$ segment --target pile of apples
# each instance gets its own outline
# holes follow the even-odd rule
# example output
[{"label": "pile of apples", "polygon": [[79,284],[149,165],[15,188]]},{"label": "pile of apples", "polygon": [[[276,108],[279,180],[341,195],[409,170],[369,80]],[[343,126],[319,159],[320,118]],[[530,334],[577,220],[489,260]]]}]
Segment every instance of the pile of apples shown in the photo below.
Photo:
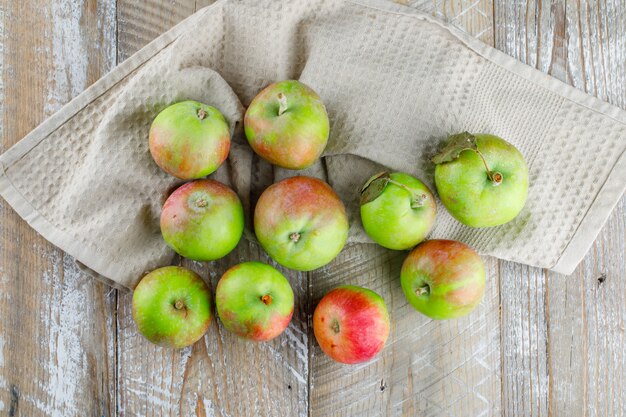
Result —
[{"label": "pile of apples", "polygon": [[[149,133],[149,149],[156,164],[169,174],[188,181],[170,195],[163,207],[159,223],[164,241],[183,257],[199,261],[212,261],[225,256],[237,246],[244,229],[244,212],[238,195],[226,185],[204,177],[215,171],[227,158],[231,141],[228,124],[217,108],[187,100],[167,107],[154,120]],[[466,315],[479,304],[485,288],[485,267],[478,253],[463,243],[450,240],[425,240],[433,227],[436,215],[436,199],[425,184],[409,174],[383,172],[367,180],[361,190],[361,219],[366,233],[381,246],[395,250],[411,249],[401,269],[400,281],[404,294],[413,308],[434,319],[446,319]],[[450,136],[448,143],[434,159],[436,188],[444,206],[459,221],[471,227],[490,227],[505,223],[516,217],[525,204],[528,188],[528,170],[522,155],[513,145],[494,135],[462,133]],[[277,264],[299,271],[311,271],[332,262],[345,245],[350,227],[343,202],[328,184],[313,177],[295,176],[271,185],[261,194],[254,211],[254,232],[263,249]],[[244,122],[246,138],[254,151],[272,164],[294,170],[307,168],[321,156],[329,137],[329,121],[323,101],[311,88],[297,81],[288,80],[269,85],[254,98],[246,112]],[[137,286],[133,296],[133,317],[141,334],[153,343],[174,348],[186,347],[201,338],[209,326],[212,313],[212,296],[207,285],[194,271],[170,265],[146,274]],[[215,296],[217,314],[226,329],[248,340],[267,341],[280,335],[290,323],[294,309],[294,294],[287,279],[275,268],[262,262],[246,262],[230,267],[219,280]],[[313,314],[313,331],[322,350],[335,361],[351,364],[370,360],[385,346],[391,322],[383,298],[370,289],[347,285],[330,290],[320,301]]]}]

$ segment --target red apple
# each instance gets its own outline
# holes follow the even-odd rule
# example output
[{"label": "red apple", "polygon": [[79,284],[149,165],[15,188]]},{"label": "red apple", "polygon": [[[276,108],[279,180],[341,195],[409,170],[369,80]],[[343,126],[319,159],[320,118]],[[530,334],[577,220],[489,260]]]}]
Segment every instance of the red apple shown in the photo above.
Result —
[{"label": "red apple", "polygon": [[313,327],[315,336],[322,350],[330,357],[336,361],[348,364],[355,364],[371,360],[384,346],[389,334],[390,322],[388,312],[382,297],[373,291],[365,288],[347,285],[335,288],[326,294],[317,305],[313,317]]},{"label": "red apple", "polygon": [[409,254],[403,264],[401,271],[401,284],[406,297],[410,304],[420,312],[434,319],[447,319],[466,315],[478,305],[483,296],[485,285],[485,268],[482,259],[473,249],[461,242],[450,240],[431,240],[420,244]]},{"label": "red apple", "polygon": [[329,185],[316,178],[299,176],[283,180],[267,188],[260,197],[256,206],[254,216],[254,226],[256,235],[263,248],[278,263],[286,267],[302,271],[309,271],[330,263],[339,253],[347,240],[349,225],[344,205]]}]

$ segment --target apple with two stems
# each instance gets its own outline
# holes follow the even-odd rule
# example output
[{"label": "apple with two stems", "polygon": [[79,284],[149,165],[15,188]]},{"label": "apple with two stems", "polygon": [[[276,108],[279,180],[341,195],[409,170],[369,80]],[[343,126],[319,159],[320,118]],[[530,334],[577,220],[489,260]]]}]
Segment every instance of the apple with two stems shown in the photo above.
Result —
[{"label": "apple with two stems", "polygon": [[485,268],[481,257],[470,247],[460,242],[451,240],[429,240],[418,245],[406,258],[401,268],[401,285],[406,298],[413,307],[422,313],[434,319],[448,319],[466,315],[478,305],[483,296],[485,285]]},{"label": "apple with two stems", "polygon": [[159,113],[152,123],[149,133],[149,148],[153,158],[159,167],[170,174],[184,180],[202,178],[214,172],[228,156],[230,147],[230,129],[222,114],[214,107],[194,101],[185,101],[171,105]]},{"label": "apple with two stems", "polygon": [[306,168],[319,158],[326,146],[329,134],[329,121],[325,107],[319,96],[308,86],[298,81],[292,80],[286,80],[269,85],[258,94],[251,102],[245,114],[244,121],[245,133],[250,145],[256,153],[269,162],[280,167],[297,170]]},{"label": "apple with two stems", "polygon": [[403,250],[411,248],[425,239],[434,225],[436,213],[436,202],[428,187],[416,178],[404,173],[398,172],[394,173],[382,172],[369,179],[361,190],[360,213],[363,226],[369,237],[380,245],[388,249]]},{"label": "apple with two stems", "polygon": [[226,329],[244,338],[256,341],[265,341],[273,339],[282,333],[291,321],[294,309],[294,294],[288,281],[280,272],[271,266],[260,262],[246,262],[232,267],[225,272],[218,283],[216,291],[216,305],[218,314],[222,323]]},{"label": "apple with two stems", "polygon": [[460,222],[471,227],[489,227],[504,224],[515,218],[525,205],[528,192],[528,168],[522,154],[512,145],[499,137],[488,134],[472,134],[464,132],[450,136],[447,146],[431,160],[436,164],[435,173],[435,181],[438,194],[447,210]]},{"label": "apple with two stems", "polygon": [[254,213],[254,227],[256,235],[261,245],[271,258],[285,267],[301,271],[309,271],[327,264],[337,256],[345,244],[348,236],[349,225],[344,205],[329,185],[317,178],[297,176],[283,180],[268,187],[259,198]]},{"label": "apple with two stems", "polygon": [[335,361],[347,364],[354,364],[369,361],[383,348],[388,337],[390,328],[390,321],[386,306],[382,297],[375,292],[361,287],[347,285],[338,287],[330,291],[321,299],[314,312],[313,319],[314,334],[322,350]]},{"label": "apple with two stems", "polygon": [[190,259],[200,261],[209,261],[218,259],[226,255],[236,247],[242,235],[244,227],[243,207],[236,193],[224,184],[210,179],[192,181],[185,184],[174,191],[166,201],[162,209],[160,220],[161,233],[166,243],[179,254]]},{"label": "apple with two stems", "polygon": [[169,266],[154,270],[141,279],[134,291],[132,301],[132,315],[140,333],[151,342],[164,347],[181,348],[191,345],[201,338],[209,327],[211,318],[211,293],[204,281],[193,271],[178,266]]}]

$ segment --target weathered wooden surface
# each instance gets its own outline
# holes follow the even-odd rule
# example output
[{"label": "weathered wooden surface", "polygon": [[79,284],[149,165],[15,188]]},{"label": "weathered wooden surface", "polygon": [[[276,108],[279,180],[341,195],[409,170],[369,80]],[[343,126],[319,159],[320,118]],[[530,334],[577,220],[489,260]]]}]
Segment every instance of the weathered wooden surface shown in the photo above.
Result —
[{"label": "weathered wooden surface", "polygon": [[[76,267],[70,258],[39,236],[3,201],[0,205],[0,379],[0,414],[12,416],[82,416],[109,415],[115,412],[116,387],[114,379],[116,365],[115,344],[115,292],[100,283],[87,279]],[[9,0],[0,0],[0,69],[1,149],[5,150],[115,65],[115,0],[101,1],[25,2]]]},{"label": "weathered wooden surface", "polygon": [[[287,334],[268,344],[250,345],[223,331],[215,319],[206,338],[192,347],[176,352],[153,347],[137,334],[130,313],[130,297],[86,278],[74,267],[72,259],[39,237],[3,201],[0,205],[0,316],[0,413],[11,415],[229,416],[478,415],[542,416],[626,415],[626,198],[622,199],[579,269],[568,277],[508,262],[486,259],[490,278],[485,300],[471,317],[447,322],[431,322],[408,307],[396,280],[403,255],[367,246],[348,246],[333,265],[311,274],[286,273],[294,286],[298,308]],[[38,2],[0,1],[0,151],[9,146],[120,61],[211,0],[144,0],[66,0]],[[509,55],[618,106],[626,109],[626,0],[589,1],[396,0],[449,21]],[[340,283],[362,284],[381,292],[394,316],[405,318],[394,323],[387,349],[372,363],[350,368],[330,362],[311,338],[308,314],[326,290]],[[220,273],[231,264],[246,259],[267,259],[256,246],[244,242],[236,252],[216,264],[183,263],[201,273],[214,288]]]}]

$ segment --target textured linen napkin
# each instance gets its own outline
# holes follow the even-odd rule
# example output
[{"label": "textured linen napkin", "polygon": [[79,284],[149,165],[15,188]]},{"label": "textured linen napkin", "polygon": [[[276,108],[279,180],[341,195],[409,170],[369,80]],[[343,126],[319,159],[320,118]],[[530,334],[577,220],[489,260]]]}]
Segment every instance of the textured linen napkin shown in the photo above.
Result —
[{"label": "textured linen napkin", "polygon": [[530,168],[530,188],[527,206],[513,222],[495,228],[471,229],[455,221],[440,205],[433,236],[462,240],[482,253],[570,274],[586,252],[626,187],[626,112],[576,90],[509,57],[459,31],[410,8],[378,0],[311,0],[304,2],[278,2],[270,0],[220,1],[178,24],[107,75],[1,156],[0,194],[43,236],[76,258],[85,268],[117,285],[132,288],[144,272],[170,262],[173,256],[159,234],[160,207],[167,195],[180,181],[162,172],[150,158],[147,139],[150,123],[159,111],[175,101],[194,99],[218,107],[231,125],[234,141],[228,161],[213,177],[232,185],[244,202],[248,217],[248,237],[253,238],[249,221],[254,202],[265,185],[295,172],[275,169],[254,156],[241,132],[243,109],[260,89],[278,79],[299,79],[317,91],[327,105],[332,131],[323,161],[305,172],[328,180],[346,203],[351,219],[351,242],[368,242],[358,220],[358,189],[365,180],[383,167],[408,172],[424,180],[433,189],[433,165],[428,161],[449,134],[462,131],[494,133],[511,142],[525,155]]}]

